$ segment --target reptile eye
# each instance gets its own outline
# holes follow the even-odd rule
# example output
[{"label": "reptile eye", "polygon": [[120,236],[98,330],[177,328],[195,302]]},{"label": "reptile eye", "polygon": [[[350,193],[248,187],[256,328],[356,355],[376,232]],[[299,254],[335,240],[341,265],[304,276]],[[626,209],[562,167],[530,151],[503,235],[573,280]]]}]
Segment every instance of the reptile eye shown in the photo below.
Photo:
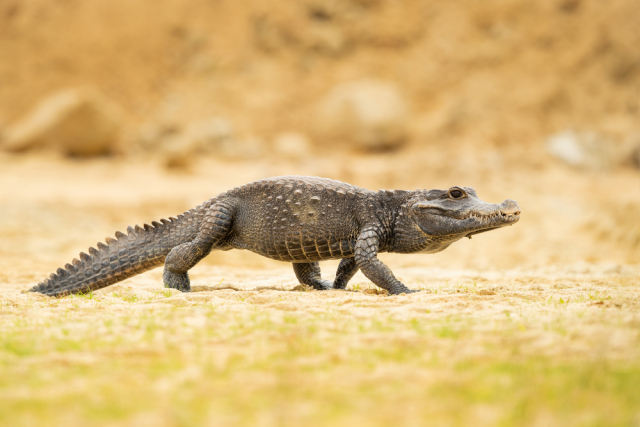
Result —
[{"label": "reptile eye", "polygon": [[450,197],[455,199],[459,199],[463,197],[464,195],[464,194],[461,190],[455,189],[449,192]]}]

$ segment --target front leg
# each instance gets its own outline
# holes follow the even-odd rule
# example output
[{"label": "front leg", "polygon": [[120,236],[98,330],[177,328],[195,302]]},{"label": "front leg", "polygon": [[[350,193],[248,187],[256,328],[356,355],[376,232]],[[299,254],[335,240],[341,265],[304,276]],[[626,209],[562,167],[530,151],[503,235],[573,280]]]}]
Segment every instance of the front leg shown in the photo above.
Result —
[{"label": "front leg", "polygon": [[293,263],[293,266],[296,276],[301,284],[305,284],[319,290],[327,290],[332,288],[332,282],[321,279],[321,274],[320,267],[318,262],[311,262],[307,263]]},{"label": "front leg", "polygon": [[386,290],[392,295],[417,292],[409,289],[406,286],[396,279],[391,270],[377,258],[379,246],[379,234],[375,228],[368,228],[363,230],[358,238],[355,249],[355,261],[357,265],[362,271],[364,275],[376,285]]},{"label": "front leg", "polygon": [[333,285],[334,289],[345,289],[348,282],[357,272],[359,268],[354,258],[343,258],[340,263],[337,272]]}]

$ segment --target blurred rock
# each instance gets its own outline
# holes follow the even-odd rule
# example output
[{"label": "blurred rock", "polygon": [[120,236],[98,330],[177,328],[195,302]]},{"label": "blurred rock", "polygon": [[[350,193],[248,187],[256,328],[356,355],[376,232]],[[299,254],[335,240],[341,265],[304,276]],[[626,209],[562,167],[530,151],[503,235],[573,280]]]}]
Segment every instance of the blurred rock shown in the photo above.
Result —
[{"label": "blurred rock", "polygon": [[615,163],[617,155],[617,148],[613,141],[595,132],[576,132],[572,130],[568,130],[549,137],[547,141],[547,151],[553,156],[571,166],[581,168],[598,170],[610,168]]},{"label": "blurred rock", "polygon": [[205,153],[209,153],[220,154],[220,151],[224,151],[223,147],[234,140],[234,127],[232,123],[224,119],[216,117],[191,124],[186,130],[185,137],[192,139],[192,144],[195,144],[197,151]]},{"label": "blurred rock", "polygon": [[165,132],[163,139],[162,131],[167,129],[161,126],[157,127],[156,133],[157,139],[156,144],[162,146],[176,147],[185,151],[190,151],[196,153],[219,153],[222,147],[225,143],[233,140],[234,136],[234,126],[228,121],[219,117],[215,117],[191,123],[182,131],[176,126],[170,126],[171,132]]},{"label": "blurred rock", "polygon": [[305,135],[293,132],[280,133],[274,138],[273,147],[275,152],[278,156],[292,160],[299,160],[310,157],[310,141]]},{"label": "blurred rock", "polygon": [[189,146],[182,144],[176,139],[170,143],[163,146],[160,155],[164,166],[170,169],[190,170],[196,160],[196,152]]},{"label": "blurred rock", "polygon": [[174,123],[161,122],[159,123],[148,123],[142,126],[138,134],[134,144],[135,148],[147,152],[157,151],[165,142],[169,141],[180,133],[180,126]]},{"label": "blurred rock", "polygon": [[122,127],[121,116],[118,108],[111,102],[93,91],[82,89],[70,89],[55,94],[43,100],[18,123],[11,127],[7,131],[3,148],[9,151],[18,152],[41,148],[52,148],[70,156],[95,156],[113,153],[116,149],[121,133]]},{"label": "blurred rock", "polygon": [[402,145],[408,137],[408,116],[406,103],[400,92],[391,84],[381,81],[363,80],[339,85],[332,90],[321,102],[317,110],[316,119],[316,129],[320,138],[326,138],[335,142],[351,143],[356,148],[370,151],[396,148]]},{"label": "blurred rock", "polygon": [[574,166],[581,165],[585,159],[585,154],[583,149],[575,134],[571,131],[567,131],[550,137],[547,142],[547,149],[550,154],[566,163]]},{"label": "blurred rock", "polygon": [[257,159],[265,155],[265,141],[255,136],[249,136],[242,138],[223,141],[216,155],[228,159]]},{"label": "blurred rock", "polygon": [[172,168],[185,168],[195,161],[196,156],[209,154],[213,157],[228,159],[257,159],[265,153],[264,141],[253,137],[237,138],[232,123],[224,119],[216,117],[189,124],[182,132],[178,131],[165,134],[164,139],[161,132],[157,132],[158,138],[155,142],[157,148],[163,155],[166,166]]}]

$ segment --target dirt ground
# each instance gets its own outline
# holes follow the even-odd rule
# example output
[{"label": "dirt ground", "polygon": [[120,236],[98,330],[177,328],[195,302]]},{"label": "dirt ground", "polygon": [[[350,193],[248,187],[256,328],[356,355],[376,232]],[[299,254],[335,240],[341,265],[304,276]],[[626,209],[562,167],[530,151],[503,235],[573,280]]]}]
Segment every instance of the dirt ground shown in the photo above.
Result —
[{"label": "dirt ground", "polygon": [[[2,406],[0,425],[121,425],[125,426],[256,425],[260,426],[437,425],[640,425],[637,386],[640,381],[640,266],[637,217],[640,180],[629,170],[592,174],[558,166],[503,168],[501,175],[491,173],[491,166],[447,170],[425,168],[417,155],[396,159],[385,154],[338,160],[320,159],[309,165],[270,163],[224,163],[204,159],[192,173],[170,173],[154,162],[73,161],[33,156],[1,158],[0,189],[0,391]],[[406,182],[404,188],[475,184],[480,197],[491,202],[514,197],[523,208],[522,220],[512,227],[461,241],[438,255],[380,255],[406,285],[424,292],[393,297],[383,295],[359,272],[346,291],[292,290],[297,284],[290,266],[241,251],[213,254],[192,270],[194,293],[186,294],[161,288],[159,269],[91,294],[57,299],[22,292],[105,236],[131,225],[177,214],[225,189],[253,179],[280,173],[309,173],[338,178],[370,188],[388,188],[389,181]],[[324,262],[324,277],[333,278],[337,262]],[[401,159],[408,164],[402,174],[393,166]]]}]

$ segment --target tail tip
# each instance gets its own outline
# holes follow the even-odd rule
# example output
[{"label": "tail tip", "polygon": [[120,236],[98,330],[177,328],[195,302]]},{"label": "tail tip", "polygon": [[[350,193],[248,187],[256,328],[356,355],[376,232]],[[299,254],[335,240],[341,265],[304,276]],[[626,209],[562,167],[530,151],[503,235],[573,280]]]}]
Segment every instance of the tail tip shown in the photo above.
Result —
[{"label": "tail tip", "polygon": [[31,292],[41,292],[45,290],[46,289],[46,285],[42,282],[34,286],[28,291]]},{"label": "tail tip", "polygon": [[49,296],[51,295],[48,291],[47,293],[48,288],[46,282],[42,282],[38,284],[29,289],[22,291],[22,293],[40,293],[40,294]]}]

